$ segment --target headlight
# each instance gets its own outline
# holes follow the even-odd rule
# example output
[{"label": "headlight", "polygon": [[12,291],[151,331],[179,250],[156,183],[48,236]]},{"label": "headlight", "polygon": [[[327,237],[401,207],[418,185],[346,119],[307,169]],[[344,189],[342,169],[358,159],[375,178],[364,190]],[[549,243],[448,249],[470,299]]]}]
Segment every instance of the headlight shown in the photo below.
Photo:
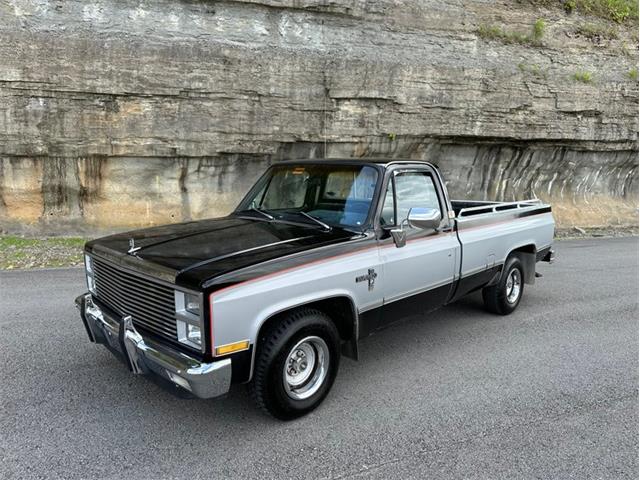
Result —
[{"label": "headlight", "polygon": [[200,295],[175,290],[176,322],[178,341],[184,344],[195,348],[202,349],[202,337],[201,300]]},{"label": "headlight", "polygon": [[201,330],[199,324],[198,326],[190,324],[187,324],[187,340],[192,342],[198,345],[201,345]]},{"label": "headlight", "polygon": [[195,315],[200,316],[200,300],[199,296],[192,294],[184,294],[185,299],[184,302],[184,307],[186,311]]},{"label": "headlight", "polygon": [[92,260],[90,256],[85,254],[85,265],[87,285],[89,290],[92,294],[96,294],[96,290]]},{"label": "headlight", "polygon": [[178,339],[180,342],[195,348],[202,348],[202,342],[201,329],[199,324],[190,323],[190,321],[178,318],[176,321]]}]

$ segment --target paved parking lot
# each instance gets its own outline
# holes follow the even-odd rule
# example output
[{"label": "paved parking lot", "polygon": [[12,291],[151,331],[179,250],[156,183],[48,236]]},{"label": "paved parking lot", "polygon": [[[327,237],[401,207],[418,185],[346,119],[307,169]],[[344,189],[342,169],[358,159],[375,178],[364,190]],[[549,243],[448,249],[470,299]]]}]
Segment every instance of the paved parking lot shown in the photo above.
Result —
[{"label": "paved parking lot", "polygon": [[557,244],[557,264],[538,266],[544,277],[527,289],[519,311],[505,318],[484,313],[479,294],[420,319],[408,320],[362,342],[360,363],[345,359],[332,393],[318,410],[298,421],[283,424],[260,414],[240,386],[223,399],[209,401],[179,399],[143,378],[133,376],[106,349],[89,343],[72,301],[84,288],[82,269],[0,272],[0,478],[220,478],[253,477],[276,478],[625,478],[638,479],[638,238],[562,241]]}]

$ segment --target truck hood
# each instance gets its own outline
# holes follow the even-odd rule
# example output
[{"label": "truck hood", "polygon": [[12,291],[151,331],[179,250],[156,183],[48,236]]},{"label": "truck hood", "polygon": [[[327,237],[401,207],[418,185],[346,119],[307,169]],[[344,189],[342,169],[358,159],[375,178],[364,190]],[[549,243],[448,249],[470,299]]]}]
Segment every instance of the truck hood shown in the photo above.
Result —
[{"label": "truck hood", "polygon": [[[217,276],[266,261],[324,246],[345,242],[360,235],[336,227],[327,233],[313,225],[294,224],[242,217],[232,215],[228,217],[176,224],[132,231],[105,237],[88,242],[85,248],[88,252],[104,258],[123,267],[135,270],[189,288],[200,288],[203,283]],[[128,254],[132,244],[136,250]]]}]

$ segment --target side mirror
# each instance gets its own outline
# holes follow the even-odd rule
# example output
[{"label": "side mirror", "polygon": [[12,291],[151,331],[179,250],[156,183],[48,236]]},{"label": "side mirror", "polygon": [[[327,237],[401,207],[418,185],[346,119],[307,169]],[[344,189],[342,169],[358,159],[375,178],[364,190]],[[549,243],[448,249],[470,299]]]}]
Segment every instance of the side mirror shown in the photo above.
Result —
[{"label": "side mirror", "polygon": [[396,247],[400,248],[406,246],[406,231],[402,228],[407,224],[413,228],[424,229],[432,229],[436,230],[439,226],[442,218],[439,210],[428,208],[420,208],[414,207],[409,210],[408,217],[402,221],[400,225],[390,231]]},{"label": "side mirror", "polygon": [[410,226],[415,228],[424,229],[437,229],[439,226],[442,218],[439,210],[430,208],[417,208],[413,207],[409,211],[407,219]]}]

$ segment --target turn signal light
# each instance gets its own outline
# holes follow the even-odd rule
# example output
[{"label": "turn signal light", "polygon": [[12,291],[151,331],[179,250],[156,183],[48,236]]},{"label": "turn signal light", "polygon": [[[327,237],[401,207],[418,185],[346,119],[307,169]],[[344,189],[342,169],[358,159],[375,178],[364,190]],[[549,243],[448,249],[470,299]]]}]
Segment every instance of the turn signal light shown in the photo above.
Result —
[{"label": "turn signal light", "polygon": [[216,356],[224,355],[240,351],[247,350],[249,347],[249,340],[238,342],[217,347],[216,346],[215,352]]}]

